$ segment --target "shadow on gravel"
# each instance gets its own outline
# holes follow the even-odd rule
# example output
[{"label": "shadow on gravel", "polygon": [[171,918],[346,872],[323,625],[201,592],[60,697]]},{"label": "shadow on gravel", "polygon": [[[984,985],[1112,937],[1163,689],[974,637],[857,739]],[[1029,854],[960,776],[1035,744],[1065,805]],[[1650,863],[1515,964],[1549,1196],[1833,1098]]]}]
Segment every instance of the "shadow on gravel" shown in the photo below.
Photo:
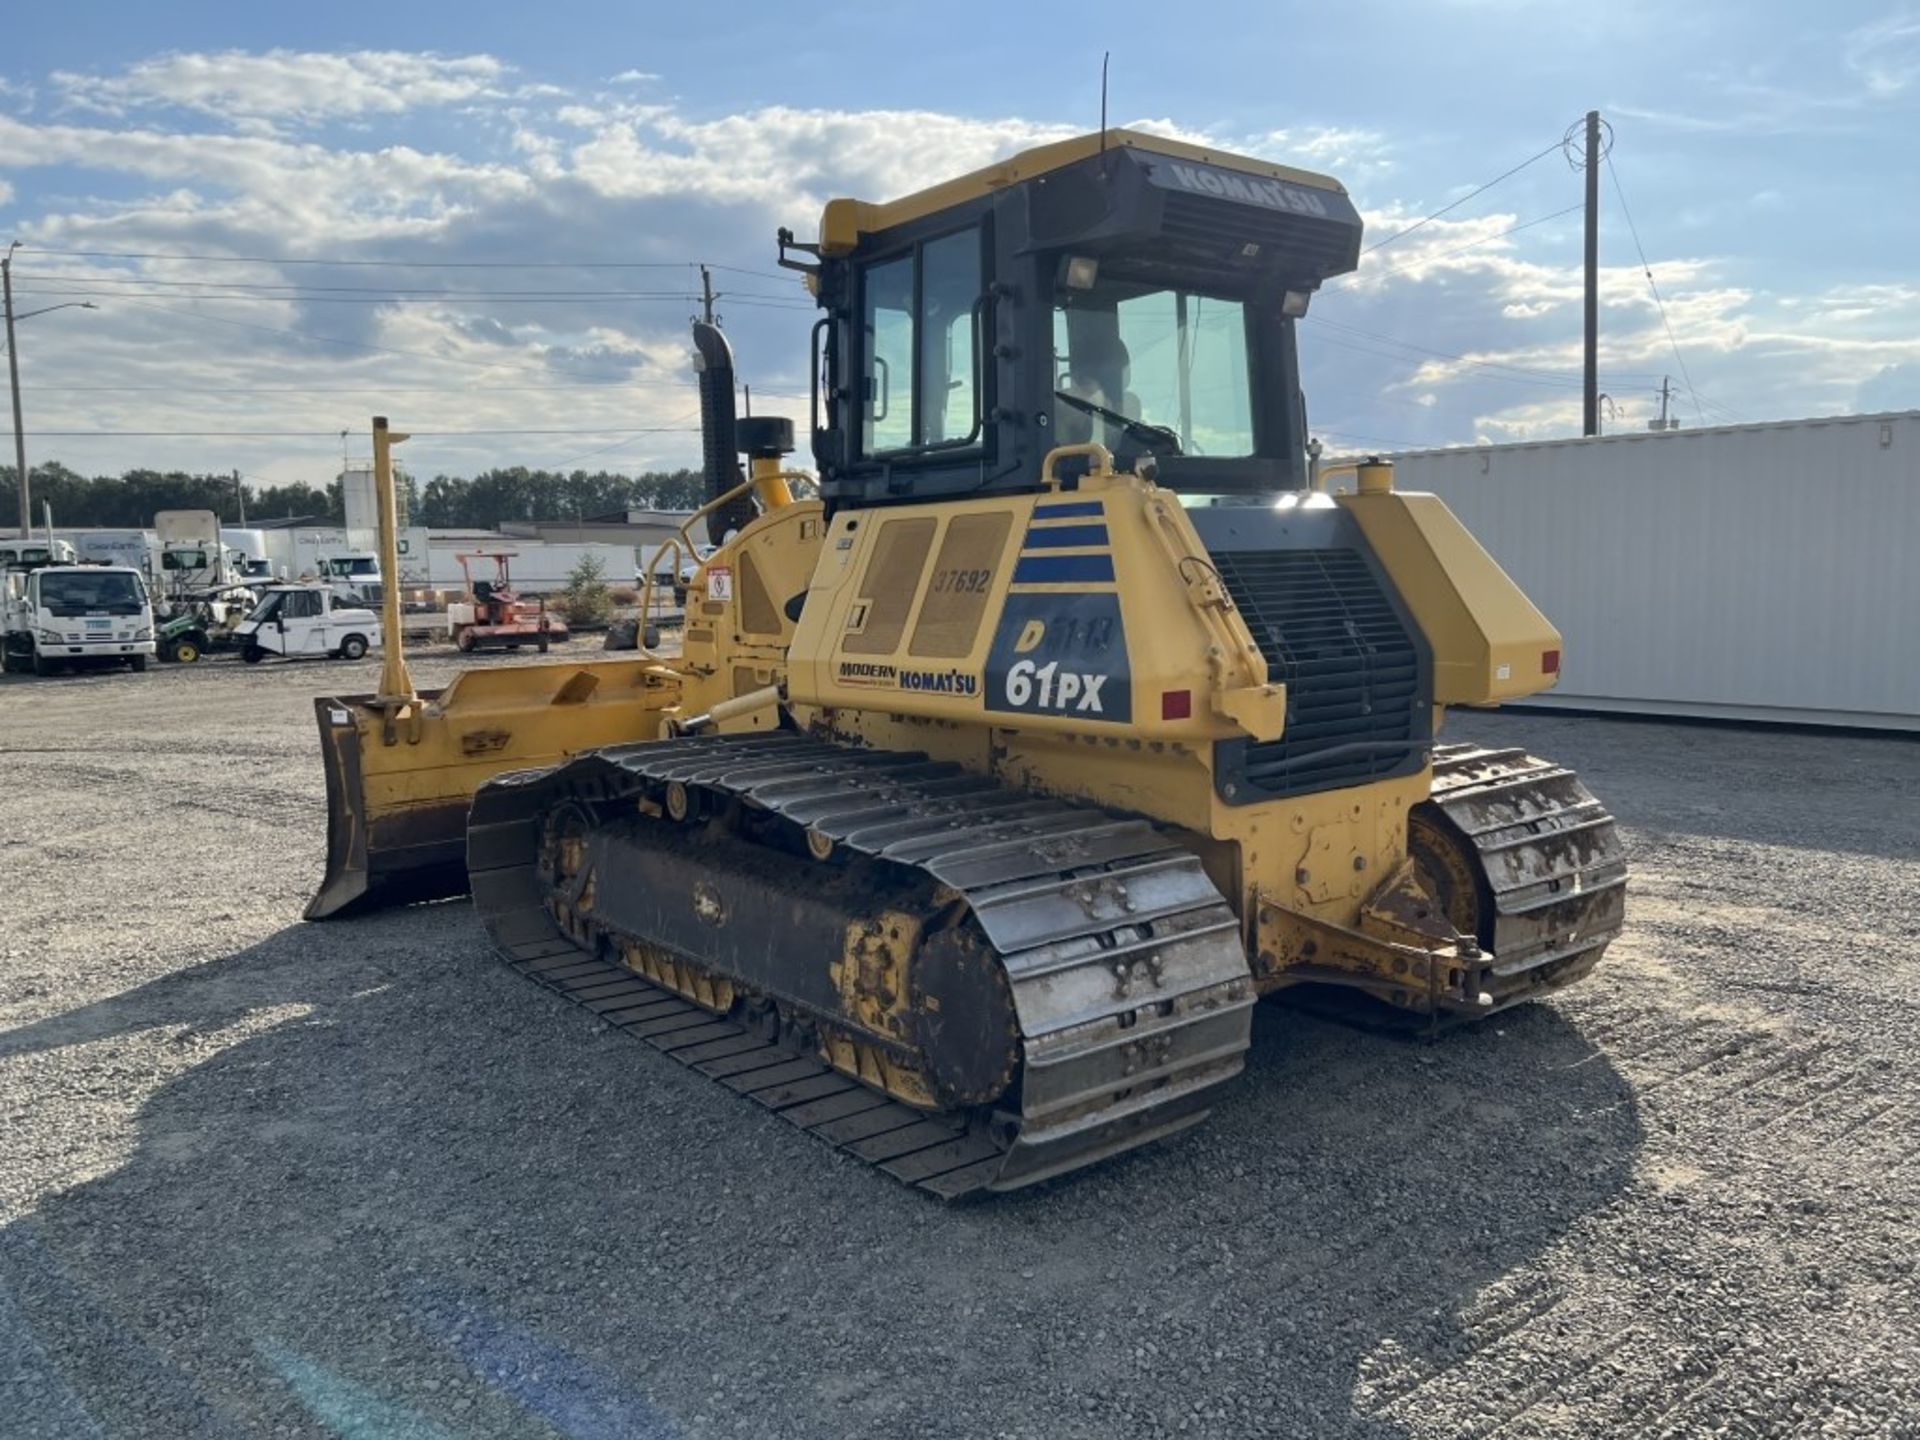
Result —
[{"label": "shadow on gravel", "polygon": [[1642,1135],[1627,1084],[1557,1010],[1540,1006],[1426,1047],[1263,1007],[1246,1079],[1199,1132],[1039,1191],[946,1210],[841,1156],[497,967],[459,903],[281,932],[258,946],[81,1010],[0,1035],[0,1056],[84,1064],[103,1075],[197,1046],[206,1056],[152,1092],[120,1168],[54,1195],[0,1234],[0,1377],[20,1434],[751,1436],[1261,1434],[1402,1435],[1409,1420],[1472,1419],[1447,1370],[1552,1297],[1542,1254],[1622,1194]]},{"label": "shadow on gravel", "polygon": [[1523,746],[1575,769],[1623,825],[1658,842],[1744,841],[1799,850],[1813,849],[1879,857],[1920,855],[1910,817],[1920,798],[1920,735],[1582,715],[1563,712],[1500,712],[1469,713],[1449,722],[1449,738]]}]

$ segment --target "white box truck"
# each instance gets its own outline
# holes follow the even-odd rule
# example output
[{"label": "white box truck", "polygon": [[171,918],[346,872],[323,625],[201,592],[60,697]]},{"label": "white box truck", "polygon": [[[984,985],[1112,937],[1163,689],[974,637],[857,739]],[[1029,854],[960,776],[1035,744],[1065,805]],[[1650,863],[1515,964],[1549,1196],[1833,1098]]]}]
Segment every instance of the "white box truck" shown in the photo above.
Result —
[{"label": "white box truck", "polygon": [[155,651],[153,610],[145,578],[139,570],[123,566],[42,565],[32,569],[16,568],[6,571],[4,599],[0,601],[0,669],[50,675],[63,668],[125,664],[141,672]]},{"label": "white box truck", "polygon": [[160,551],[157,536],[145,529],[68,531],[68,535],[80,562],[126,566],[141,570],[151,581],[157,569]]}]

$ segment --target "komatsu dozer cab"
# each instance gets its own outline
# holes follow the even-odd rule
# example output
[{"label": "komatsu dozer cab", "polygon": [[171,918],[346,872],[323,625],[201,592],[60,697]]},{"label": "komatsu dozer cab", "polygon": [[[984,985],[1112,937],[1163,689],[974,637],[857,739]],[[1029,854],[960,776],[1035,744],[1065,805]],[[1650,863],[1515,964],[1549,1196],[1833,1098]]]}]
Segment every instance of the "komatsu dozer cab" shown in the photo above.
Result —
[{"label": "komatsu dozer cab", "polygon": [[1360,997],[1420,1025],[1482,1017],[1580,978],[1622,925],[1625,868],[1611,818],[1571,772],[1520,752],[1441,743],[1444,709],[1527,697],[1555,683],[1561,638],[1435,496],[1398,491],[1387,463],[1361,463],[1350,493],[1324,493],[1311,476],[1294,327],[1325,280],[1355,268],[1362,225],[1340,184],[1308,172],[1117,129],[1042,148],[896,201],[831,201],[811,242],[780,233],[780,258],[817,297],[810,430],[818,498],[794,499],[789,421],[734,417],[731,353],[717,329],[695,327],[711,500],[697,519],[717,547],[694,573],[680,653],[469,674],[428,696],[391,671],[380,696],[318,702],[333,806],[328,881],[310,914],[464,884],[509,962],[782,1117],[929,1192],[952,1198],[1051,1178],[1195,1123],[1242,1066],[1255,1000],[1278,991]]}]

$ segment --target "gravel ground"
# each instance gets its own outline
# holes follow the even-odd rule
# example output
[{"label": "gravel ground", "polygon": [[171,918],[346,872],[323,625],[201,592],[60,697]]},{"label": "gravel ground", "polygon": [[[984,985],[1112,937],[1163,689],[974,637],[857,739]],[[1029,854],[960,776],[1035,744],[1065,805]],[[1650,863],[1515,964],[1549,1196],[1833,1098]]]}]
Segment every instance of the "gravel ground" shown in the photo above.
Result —
[{"label": "gravel ground", "polygon": [[[1629,930],[1594,980],[1561,998],[1423,1046],[1263,1006],[1248,1074],[1200,1132],[1039,1191],[946,1210],[835,1153],[498,967],[464,902],[312,927],[297,918],[323,856],[322,787],[307,697],[372,687],[374,665],[212,662],[196,668],[0,684],[0,894],[0,1432],[8,1436],[334,1435],[359,1436],[1920,1435],[1920,843],[1920,746],[1905,741],[1543,716],[1457,716],[1455,735],[1527,746],[1576,766],[1620,816],[1635,868]],[[418,662],[422,684],[451,674],[450,651]]]}]

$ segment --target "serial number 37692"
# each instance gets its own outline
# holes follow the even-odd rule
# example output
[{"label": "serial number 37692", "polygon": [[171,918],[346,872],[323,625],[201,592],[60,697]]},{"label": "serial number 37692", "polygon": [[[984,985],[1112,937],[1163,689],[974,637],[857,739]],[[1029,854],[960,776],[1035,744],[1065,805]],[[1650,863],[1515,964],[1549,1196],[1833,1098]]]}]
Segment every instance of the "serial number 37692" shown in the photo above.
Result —
[{"label": "serial number 37692", "polygon": [[993,573],[991,568],[954,568],[936,571],[931,587],[931,593],[984,593],[989,588]]}]

